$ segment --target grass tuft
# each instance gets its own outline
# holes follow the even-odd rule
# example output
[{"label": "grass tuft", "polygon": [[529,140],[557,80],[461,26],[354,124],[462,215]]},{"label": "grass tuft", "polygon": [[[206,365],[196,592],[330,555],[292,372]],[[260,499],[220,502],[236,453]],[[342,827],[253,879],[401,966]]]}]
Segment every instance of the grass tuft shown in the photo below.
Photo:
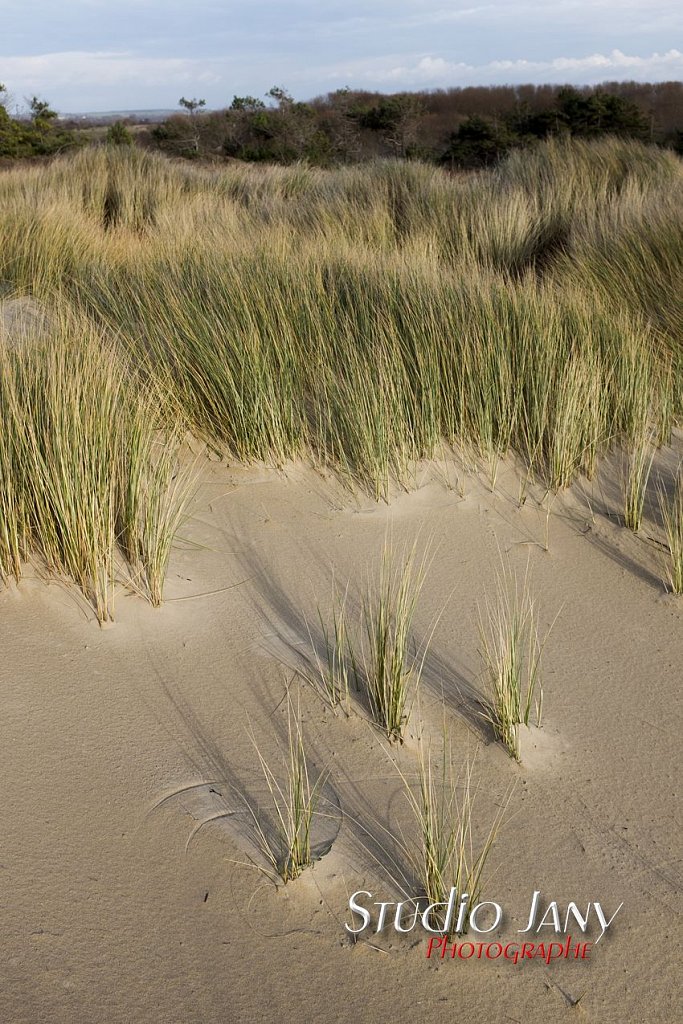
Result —
[{"label": "grass tuft", "polygon": [[362,602],[363,634],[358,661],[361,684],[367,695],[374,719],[392,741],[402,741],[409,716],[409,704],[411,696],[417,689],[426,652],[425,644],[420,654],[412,638],[413,617],[426,574],[426,555],[418,564],[416,544],[398,560],[387,542],[382,553],[378,581],[369,580]]},{"label": "grass tuft", "polygon": [[683,593],[683,469],[679,466],[674,486],[672,496],[668,498],[665,490],[661,485],[658,491],[660,508],[668,544],[667,571],[667,581],[674,593],[679,594]]},{"label": "grass tuft", "polygon": [[520,761],[519,726],[529,725],[533,708],[537,727],[542,723],[543,687],[540,673],[542,653],[550,631],[541,642],[539,634],[536,606],[531,593],[527,569],[522,582],[508,565],[504,566],[497,576],[495,595],[491,600],[487,597],[479,611],[480,656],[483,662],[487,692],[484,701],[483,715],[491,725],[495,734],[515,760]]},{"label": "grass tuft", "polygon": [[464,934],[468,929],[469,913],[465,914],[459,929],[457,918],[461,895],[468,894],[470,907],[480,901],[485,866],[501,827],[509,799],[510,792],[477,847],[475,832],[479,832],[475,805],[476,793],[473,784],[473,762],[467,760],[461,777],[456,776],[449,740],[444,732],[439,768],[429,749],[426,754],[421,742],[417,786],[411,785],[405,776],[401,774],[408,799],[418,827],[417,854],[413,854],[413,866],[428,902],[442,904],[447,901],[452,888],[456,889],[455,918],[447,928],[443,909],[433,911],[432,929]]},{"label": "grass tuft", "polygon": [[177,443],[161,417],[156,389],[144,389],[108,335],[96,330],[91,323],[60,306],[49,324],[17,348],[0,338],[0,577],[21,579],[22,563],[33,553],[50,574],[73,581],[91,603],[101,624],[114,617],[114,591],[123,554],[131,561],[135,576],[144,575],[152,604],[160,603],[171,544],[190,497],[188,474],[176,474]]},{"label": "grass tuft", "polygon": [[624,521],[626,526],[636,533],[640,530],[642,524],[646,492],[654,456],[654,450],[649,433],[644,429],[633,441],[633,445],[627,457],[624,478]]},{"label": "grass tuft", "polygon": [[254,741],[255,748],[271,799],[275,815],[275,827],[272,836],[262,823],[258,812],[249,806],[261,851],[270,866],[285,884],[297,878],[313,861],[311,846],[311,832],[321,790],[327,778],[327,772],[323,771],[313,782],[309,771],[309,763],[303,736],[300,708],[294,709],[288,698],[288,744],[284,769],[285,779],[281,783]]},{"label": "grass tuft", "polygon": [[318,618],[322,636],[323,658],[319,655],[309,633],[315,664],[314,683],[331,708],[343,707],[348,715],[350,711],[351,680],[353,680],[354,690],[358,688],[359,673],[349,629],[347,607],[349,592],[348,583],[340,600],[334,595],[331,616],[331,625],[329,625],[318,606]]}]

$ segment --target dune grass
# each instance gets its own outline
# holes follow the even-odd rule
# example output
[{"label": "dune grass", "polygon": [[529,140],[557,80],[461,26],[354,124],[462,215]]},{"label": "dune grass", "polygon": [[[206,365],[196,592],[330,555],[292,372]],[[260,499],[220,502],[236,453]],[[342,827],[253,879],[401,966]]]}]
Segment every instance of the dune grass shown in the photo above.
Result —
[{"label": "dune grass", "polygon": [[[98,369],[96,413],[79,421],[102,501],[87,506],[90,554],[81,540],[58,534],[44,550],[53,566],[79,579],[105,618],[111,603],[112,536],[121,540],[131,558],[148,562],[145,588],[156,603],[166,555],[147,518],[136,527],[147,539],[126,537],[116,524],[120,500],[104,497],[105,480],[120,494],[103,468],[114,458],[129,414],[119,409],[124,388],[154,392],[170,439],[187,429],[220,454],[279,465],[299,456],[333,469],[349,486],[388,501],[396,485],[411,487],[416,460],[433,458],[444,442],[474,450],[487,462],[493,484],[499,459],[512,451],[553,491],[568,487],[581,471],[592,476],[601,455],[617,443],[632,447],[644,423],[661,445],[683,415],[683,321],[678,284],[683,258],[683,162],[672,153],[614,139],[590,143],[552,141],[510,157],[494,170],[459,177],[419,163],[387,161],[326,171],[302,166],[200,168],[136,150],[92,149],[41,166],[0,172],[0,284],[65,309],[82,325],[83,351],[116,349],[117,369]],[[23,406],[4,402],[7,435],[0,443],[0,574],[15,577],[35,525],[36,492],[29,509],[14,469]],[[125,499],[133,509],[135,487],[168,493],[173,462],[149,439],[139,451],[148,468]],[[36,459],[50,456],[38,428],[32,443]],[[159,508],[154,514],[168,536],[177,523]],[[68,415],[42,403],[44,417]],[[83,401],[72,394],[72,411]]]},{"label": "dune grass", "polygon": [[543,687],[541,675],[541,658],[549,632],[541,641],[535,601],[531,592],[528,567],[521,581],[509,565],[504,563],[497,576],[495,593],[492,598],[486,597],[479,613],[480,656],[483,663],[486,688],[486,695],[483,702],[483,715],[491,725],[496,736],[515,760],[520,761],[520,725],[529,726],[534,710],[536,726],[541,726],[543,699]]},{"label": "dune grass", "polygon": [[456,890],[455,915],[447,927],[443,909],[433,911],[430,927],[450,934],[466,934],[469,924],[469,912],[465,913],[458,929],[458,913],[461,895],[469,894],[469,908],[480,902],[486,864],[503,822],[510,795],[504,800],[489,827],[482,832],[476,802],[476,792],[473,782],[473,762],[468,759],[460,776],[456,773],[448,737],[444,733],[441,753],[437,759],[421,742],[416,785],[400,772],[407,798],[417,825],[417,839],[409,851],[417,879],[429,904],[445,904],[453,886]]},{"label": "dune grass", "polygon": [[310,679],[325,701],[332,709],[343,708],[348,716],[351,710],[351,689],[357,690],[359,685],[359,674],[347,609],[349,600],[349,585],[347,584],[341,597],[334,591],[330,616],[331,624],[318,605],[318,617],[323,651],[319,652],[309,629],[309,638],[313,655],[314,670],[310,675]]},{"label": "dune grass", "polygon": [[2,577],[20,579],[25,561],[33,554],[46,572],[73,582],[92,605],[100,623],[113,618],[116,579],[135,585],[144,578],[151,602],[159,604],[170,546],[189,496],[187,488],[173,484],[178,442],[163,429],[156,390],[144,389],[114,346],[88,321],[56,308],[48,327],[14,347],[8,337],[0,338],[0,568]]},{"label": "dune grass", "polygon": [[[428,555],[417,559],[417,542],[409,549],[397,552],[387,536],[377,572],[370,570],[364,584],[356,594],[347,583],[341,599],[335,591],[329,618],[318,607],[318,615],[322,639],[322,654],[318,652],[309,631],[313,656],[313,669],[309,678],[331,708],[343,707],[348,714],[351,709],[351,692],[364,695],[373,720],[391,741],[402,741],[412,702],[417,693],[428,642],[417,645],[412,632],[413,618],[427,569]],[[352,622],[349,606],[357,607],[357,615]]]},{"label": "dune grass", "polygon": [[666,574],[667,582],[674,594],[683,594],[683,467],[678,468],[672,494],[669,498],[664,488],[660,485],[658,493],[661,513],[668,545],[666,568]]},{"label": "dune grass", "polygon": [[[269,866],[284,884],[295,879],[312,863],[311,834],[313,819],[316,813],[321,790],[327,778],[327,772],[323,771],[312,782],[303,735],[300,708],[294,706],[288,696],[288,716],[287,749],[282,771],[276,773],[269,765],[255,741],[254,745],[271,800],[275,826],[272,834],[262,821],[260,812],[249,805],[258,844]],[[282,782],[278,778],[278,774],[285,776]]]},{"label": "dune grass", "polygon": [[624,472],[624,522],[627,527],[636,533],[640,530],[643,518],[646,493],[655,451],[649,432],[645,428],[639,436],[634,439],[631,450],[627,454]]},{"label": "dune grass", "polygon": [[412,627],[416,605],[424,582],[426,564],[416,562],[416,545],[399,559],[392,552],[390,545],[386,544],[383,551],[378,581],[369,581],[363,600],[364,641],[361,646],[359,656],[363,685],[368,697],[374,719],[386,733],[390,740],[402,741],[410,710],[411,695],[418,684],[425,651],[421,655],[413,648]]}]

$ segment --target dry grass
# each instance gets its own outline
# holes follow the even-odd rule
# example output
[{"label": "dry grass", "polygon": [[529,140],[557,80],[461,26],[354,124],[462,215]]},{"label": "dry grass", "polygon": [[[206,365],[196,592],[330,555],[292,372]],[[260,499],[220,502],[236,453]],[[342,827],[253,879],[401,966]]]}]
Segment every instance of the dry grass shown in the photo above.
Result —
[{"label": "dry grass", "polygon": [[278,463],[307,452],[378,497],[387,497],[391,480],[408,483],[413,460],[432,457],[443,440],[476,447],[494,468],[502,454],[513,449],[554,489],[566,486],[581,469],[593,473],[598,455],[617,440],[630,441],[646,407],[662,440],[683,409],[680,356],[683,327],[675,284],[681,263],[681,162],[671,154],[613,140],[589,145],[550,143],[512,157],[495,172],[456,178],[424,165],[396,162],[326,171],[302,167],[199,169],[143,153],[87,151],[47,167],[0,174],[0,277],[44,297],[61,288],[98,323],[110,325],[151,376],[163,379],[194,433],[241,460],[262,459]]},{"label": "dry grass", "polygon": [[485,867],[504,819],[511,792],[507,795],[489,827],[481,834],[476,805],[476,792],[473,782],[473,761],[467,761],[460,776],[456,775],[448,736],[444,733],[442,748],[438,761],[421,743],[416,786],[412,785],[404,774],[400,773],[418,829],[417,842],[408,851],[412,859],[414,870],[429,903],[445,904],[453,887],[456,891],[455,918],[447,928],[443,910],[434,910],[431,925],[434,930],[463,933],[467,931],[470,914],[466,913],[459,929],[457,918],[461,895],[469,894],[469,907],[475,906],[481,897]]},{"label": "dry grass", "polygon": [[[511,157],[494,171],[459,177],[416,163],[392,161],[335,170],[237,166],[206,170],[135,150],[86,150],[44,166],[0,172],[0,283],[64,311],[78,327],[63,354],[3,355],[3,438],[0,442],[0,575],[16,577],[29,549],[39,547],[52,571],[68,574],[89,596],[102,620],[111,614],[116,541],[120,539],[133,562],[145,561],[145,590],[158,603],[170,538],[181,517],[163,502],[183,504],[183,487],[173,480],[173,457],[160,449],[187,429],[222,454],[280,464],[301,454],[333,469],[350,485],[387,500],[394,482],[410,487],[416,460],[433,458],[444,442],[481,452],[494,484],[499,458],[512,450],[554,491],[567,486],[582,471],[592,475],[601,454],[615,443],[631,448],[645,427],[663,444],[683,413],[683,320],[678,283],[682,261],[683,164],[674,154],[612,139],[589,144],[550,142]],[[121,435],[141,428],[126,407],[148,393],[159,401],[152,420],[163,431],[138,442],[144,472],[116,484],[130,459],[121,455]],[[49,384],[39,399],[39,422],[27,413],[26,397],[46,375],[85,373],[82,383]],[[53,419],[70,449],[55,478],[48,464],[60,460],[44,429]],[[17,466],[22,445],[37,465],[37,485]],[[122,488],[135,539],[119,527]]]},{"label": "dry grass", "polygon": [[[146,581],[151,602],[159,604],[170,546],[189,499],[189,481],[174,482],[178,443],[163,427],[156,390],[144,389],[110,341],[87,321],[58,308],[49,326],[16,349],[0,339],[0,506],[3,512],[0,533],[0,574],[20,580],[24,561],[35,554],[48,572],[74,582],[91,603],[100,622],[113,618],[115,581],[126,577],[134,586],[141,574]],[[123,572],[123,554],[130,560],[129,573]]]},{"label": "dry grass", "polygon": [[683,593],[683,469],[679,467],[676,477],[671,497],[667,497],[666,491],[660,485],[659,492],[659,501],[668,547],[666,570],[666,579],[673,593],[679,594]]},{"label": "dry grass", "polygon": [[484,716],[512,757],[520,761],[519,725],[528,726],[535,710],[535,725],[541,726],[543,691],[541,675],[541,658],[549,633],[541,641],[535,601],[531,593],[528,568],[521,582],[509,565],[504,564],[497,577],[495,594],[492,599],[486,598],[479,613],[480,655],[483,662],[487,692],[484,702]]}]

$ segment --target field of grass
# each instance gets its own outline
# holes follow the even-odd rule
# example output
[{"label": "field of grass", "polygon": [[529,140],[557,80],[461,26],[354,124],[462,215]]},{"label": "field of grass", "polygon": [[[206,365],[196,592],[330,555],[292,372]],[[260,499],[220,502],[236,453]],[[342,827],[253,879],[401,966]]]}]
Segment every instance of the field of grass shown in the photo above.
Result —
[{"label": "field of grass", "polygon": [[80,585],[104,620],[111,614],[111,590],[121,559],[133,567],[129,575],[158,604],[170,542],[188,492],[175,473],[178,439],[187,431],[231,459],[278,464],[303,455],[378,498],[387,498],[392,481],[408,485],[415,460],[434,458],[444,444],[468,447],[492,467],[511,451],[552,491],[567,487],[580,472],[591,476],[601,455],[616,444],[635,451],[645,435],[664,443],[683,412],[683,163],[673,153],[613,139],[592,143],[551,142],[512,156],[495,170],[459,176],[411,162],[386,162],[327,171],[300,166],[196,168],[137,150],[93,148],[44,166],[3,171],[0,177],[0,284],[7,295],[31,295],[46,309],[46,321],[29,345],[1,344],[0,575],[18,577],[30,552]]}]

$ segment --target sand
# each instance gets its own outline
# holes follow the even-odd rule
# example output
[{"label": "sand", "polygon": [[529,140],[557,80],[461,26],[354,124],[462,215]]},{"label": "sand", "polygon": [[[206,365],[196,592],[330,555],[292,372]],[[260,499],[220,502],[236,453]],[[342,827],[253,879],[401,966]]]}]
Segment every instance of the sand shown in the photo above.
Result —
[{"label": "sand", "polygon": [[[188,1024],[241,1021],[410,1022],[424,1019],[500,1021],[668,1022],[677,1019],[680,853],[674,801],[680,766],[681,599],[664,592],[654,509],[640,538],[628,533],[615,516],[616,461],[612,459],[596,484],[579,484],[555,503],[548,522],[531,492],[520,508],[520,481],[513,466],[501,465],[494,493],[481,473],[445,465],[420,468],[412,493],[398,493],[389,507],[350,493],[301,464],[279,471],[205,462],[197,500],[172,556],[164,606],[158,610],[120,589],[115,624],[102,630],[72,587],[34,577],[0,592],[2,742],[0,760],[3,787],[0,864],[2,884],[2,1014],[7,1024],[73,1022]],[[349,893],[366,888],[380,901],[400,898],[390,878],[407,864],[388,833],[408,839],[415,829],[394,760],[409,777],[417,765],[417,712],[403,749],[390,749],[361,708],[348,718],[325,707],[311,686],[295,680],[316,629],[316,607],[329,608],[334,577],[357,584],[379,557],[388,530],[396,549],[418,537],[435,552],[416,617],[415,635],[426,636],[439,615],[425,668],[420,707],[426,737],[438,740],[445,705],[456,765],[475,754],[478,820],[483,830],[514,785],[483,893],[504,908],[503,923],[486,939],[519,940],[534,889],[558,903],[599,901],[610,913],[624,903],[608,932],[585,961],[427,960],[425,933],[367,935],[354,944],[344,929]],[[545,627],[559,614],[546,648],[544,727],[527,742],[522,766],[511,761],[477,716],[473,695],[480,686],[475,605],[491,587],[501,554],[522,574],[527,563]],[[286,728],[285,686],[298,697],[314,764],[332,772],[324,793],[328,815],[315,831],[318,862],[298,880],[278,889],[258,870],[243,803],[268,799],[252,738],[275,768]],[[657,464],[681,457],[680,440]]]}]

